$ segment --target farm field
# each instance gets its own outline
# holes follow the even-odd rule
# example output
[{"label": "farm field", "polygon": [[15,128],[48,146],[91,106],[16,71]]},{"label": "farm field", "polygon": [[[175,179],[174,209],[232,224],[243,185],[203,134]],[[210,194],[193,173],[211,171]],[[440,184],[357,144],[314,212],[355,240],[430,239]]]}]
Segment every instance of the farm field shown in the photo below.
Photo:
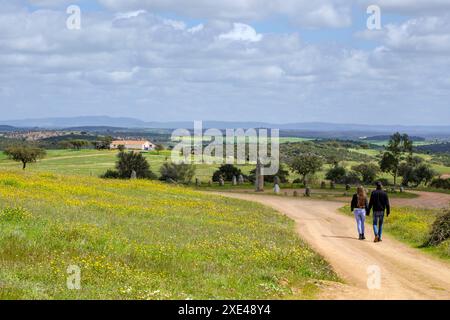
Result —
[{"label": "farm field", "polygon": [[[105,181],[94,177],[64,176],[48,173],[13,171],[0,172],[0,277],[2,281],[1,299],[223,299],[314,298],[317,280],[338,280],[325,261],[306,246],[295,234],[292,221],[270,209],[253,203],[204,194],[185,188],[166,185],[158,182],[140,181]],[[67,268],[72,265],[80,266],[82,290],[66,290]]]}]

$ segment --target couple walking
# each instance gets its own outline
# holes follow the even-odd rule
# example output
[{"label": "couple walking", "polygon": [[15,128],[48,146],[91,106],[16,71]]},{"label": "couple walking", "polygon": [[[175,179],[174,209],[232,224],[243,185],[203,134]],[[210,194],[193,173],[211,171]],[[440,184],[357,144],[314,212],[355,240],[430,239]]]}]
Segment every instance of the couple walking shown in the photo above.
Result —
[{"label": "couple walking", "polygon": [[385,212],[388,217],[390,214],[390,205],[387,193],[383,191],[383,187],[381,183],[377,181],[376,186],[376,190],[372,192],[369,201],[364,187],[360,186],[357,188],[357,192],[353,197],[351,204],[351,209],[355,216],[359,236],[359,240],[365,240],[365,222],[366,216],[370,216],[371,209],[373,211],[373,227],[375,238],[374,242],[382,242],[382,231]]}]

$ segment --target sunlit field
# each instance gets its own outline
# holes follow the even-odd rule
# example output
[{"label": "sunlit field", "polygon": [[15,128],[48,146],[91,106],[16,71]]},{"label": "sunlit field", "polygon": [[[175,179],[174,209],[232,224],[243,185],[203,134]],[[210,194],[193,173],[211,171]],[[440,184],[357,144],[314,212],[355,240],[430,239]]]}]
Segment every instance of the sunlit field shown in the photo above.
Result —
[{"label": "sunlit field", "polygon": [[[187,188],[170,186],[157,182],[136,180],[124,181],[102,180],[96,177],[66,176],[49,173],[13,171],[0,172],[0,274],[1,282],[0,299],[216,299],[315,298],[317,280],[336,280],[336,276],[325,261],[306,246],[295,234],[292,221],[270,209],[257,204],[203,194]],[[81,290],[69,290],[66,284],[68,275],[67,270],[72,264],[81,268]]]}]

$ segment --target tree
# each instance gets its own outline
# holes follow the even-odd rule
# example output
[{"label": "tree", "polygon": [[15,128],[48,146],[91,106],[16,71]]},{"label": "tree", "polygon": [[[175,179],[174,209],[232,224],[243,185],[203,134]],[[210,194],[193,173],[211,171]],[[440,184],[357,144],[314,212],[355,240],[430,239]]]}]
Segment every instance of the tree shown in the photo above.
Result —
[{"label": "tree", "polygon": [[[279,178],[281,183],[287,183],[289,174],[288,169],[287,171],[281,163],[277,174],[273,175],[268,175],[264,176],[264,179],[266,182],[273,183],[276,176]],[[256,178],[255,177],[256,173],[256,169],[252,169],[250,172],[249,177],[248,177],[251,182],[254,182]]]},{"label": "tree", "polygon": [[380,171],[380,169],[378,165],[371,163],[365,163],[352,167],[352,170],[358,173],[362,177],[362,181],[366,184],[371,184],[375,181],[377,176]]},{"label": "tree", "polygon": [[164,146],[161,144],[156,144],[155,148],[155,152],[156,150],[159,155],[160,152],[161,151],[165,150]]},{"label": "tree", "polygon": [[90,142],[86,140],[70,140],[68,141],[62,141],[61,144],[63,147],[75,149],[75,150],[79,150],[83,147],[90,145]]},{"label": "tree", "polygon": [[46,154],[45,150],[40,148],[29,146],[14,146],[6,148],[4,152],[9,158],[13,160],[18,162],[22,162],[23,166],[24,171],[28,163],[33,163],[40,159],[44,158]]},{"label": "tree", "polygon": [[411,183],[415,187],[416,187],[423,183],[426,185],[430,183],[437,174],[429,165],[424,163],[422,162],[403,162],[399,167],[399,175],[401,175],[403,179],[401,184],[408,187]]},{"label": "tree", "polygon": [[397,177],[399,173],[399,169],[400,165],[403,160],[412,158],[413,143],[407,134],[401,134],[397,132],[393,135],[392,135],[380,162],[380,169],[384,172],[392,174],[394,181],[394,185],[398,184],[397,183]]},{"label": "tree", "polygon": [[235,176],[237,177],[242,174],[241,170],[233,165],[231,164],[225,164],[220,166],[218,170],[214,173],[212,179],[214,182],[218,182],[221,176],[226,181],[231,181],[234,175]]},{"label": "tree", "polygon": [[170,162],[165,162],[160,169],[161,176],[160,180],[166,181],[170,179],[171,180],[181,183],[190,183],[195,175],[195,166],[188,164],[183,163],[177,164]]},{"label": "tree", "polygon": [[117,156],[118,160],[116,163],[116,169],[118,173],[118,177],[122,179],[129,179],[134,171],[136,172],[136,177],[146,179],[156,179],[155,174],[150,170],[150,166],[146,159],[144,158],[142,154],[134,152],[119,152]]},{"label": "tree", "polygon": [[342,183],[344,180],[347,174],[347,170],[342,166],[336,165],[330,169],[326,174],[325,178],[336,183]]},{"label": "tree", "polygon": [[321,169],[323,165],[323,161],[321,157],[316,155],[312,153],[306,153],[298,156],[291,161],[289,165],[292,170],[293,171],[299,174],[304,185],[306,185],[307,181],[307,175],[314,174]]},{"label": "tree", "polygon": [[113,139],[111,136],[106,136],[97,141],[93,141],[92,143],[96,150],[102,150],[109,149]]}]

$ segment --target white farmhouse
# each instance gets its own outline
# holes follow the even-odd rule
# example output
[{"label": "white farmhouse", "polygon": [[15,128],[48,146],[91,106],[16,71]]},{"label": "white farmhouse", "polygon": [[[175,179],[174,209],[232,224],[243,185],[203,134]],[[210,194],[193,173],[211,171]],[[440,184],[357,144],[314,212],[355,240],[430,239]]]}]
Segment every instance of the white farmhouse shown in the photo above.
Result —
[{"label": "white farmhouse", "polygon": [[145,140],[117,140],[112,142],[110,145],[110,149],[118,149],[120,145],[121,147],[122,145],[125,149],[132,150],[143,150],[147,151],[152,150],[156,147],[155,146],[152,142]]}]

